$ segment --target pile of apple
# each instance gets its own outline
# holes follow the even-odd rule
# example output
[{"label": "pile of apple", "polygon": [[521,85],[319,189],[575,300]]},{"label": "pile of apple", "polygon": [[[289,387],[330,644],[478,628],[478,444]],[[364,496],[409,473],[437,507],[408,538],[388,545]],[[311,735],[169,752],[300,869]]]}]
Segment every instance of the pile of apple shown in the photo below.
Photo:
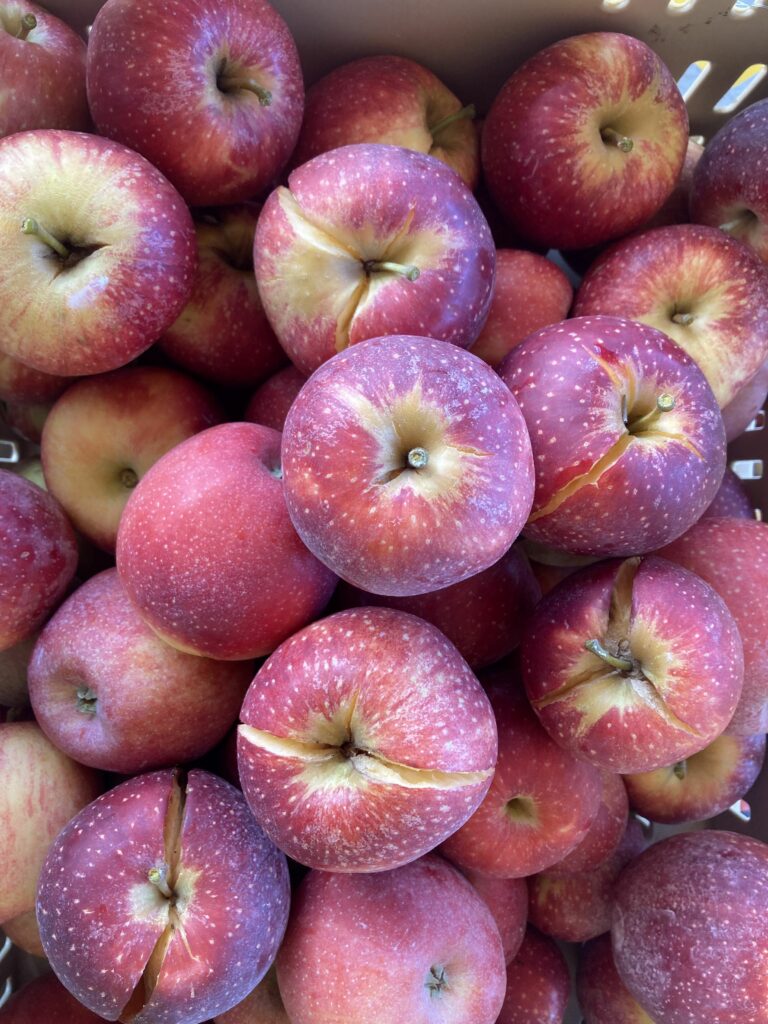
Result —
[{"label": "pile of apple", "polygon": [[[0,392],[7,422],[41,457],[0,475],[0,921],[13,942],[53,967],[0,1008],[0,1023],[115,1021],[168,1024],[559,1024],[571,993],[570,973],[556,941],[580,943],[577,993],[586,1024],[768,1024],[768,845],[734,831],[686,831],[650,845],[648,823],[700,823],[742,800],[762,769],[768,719],[768,531],[726,463],[726,448],[764,404],[768,382],[768,99],[735,116],[703,149],[689,141],[686,108],[670,72],[643,42],[612,32],[565,38],[511,71],[478,131],[474,113],[425,68],[398,56],[367,57],[338,68],[304,92],[299,56],[286,24],[264,0],[106,0],[86,42],[33,2],[0,0]],[[585,271],[578,292],[545,253],[554,247]]]}]

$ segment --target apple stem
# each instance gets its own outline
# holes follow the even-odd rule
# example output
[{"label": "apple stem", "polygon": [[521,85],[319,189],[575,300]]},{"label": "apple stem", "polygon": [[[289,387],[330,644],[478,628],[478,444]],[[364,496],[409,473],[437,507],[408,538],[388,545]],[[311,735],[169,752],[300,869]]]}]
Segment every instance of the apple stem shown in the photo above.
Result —
[{"label": "apple stem", "polygon": [[415,281],[419,277],[420,273],[419,268],[414,265],[407,265],[389,261],[368,260],[364,262],[364,269],[367,274],[382,271],[386,271],[399,274],[411,281]]},{"label": "apple stem", "polygon": [[601,130],[601,137],[604,143],[615,145],[621,151],[625,153],[631,152],[633,148],[633,140],[610,127],[606,127]]},{"label": "apple stem", "polygon": [[628,672],[632,670],[633,666],[633,662],[627,659],[620,658],[612,656],[598,639],[593,639],[586,642],[584,646],[589,651],[599,657],[612,667],[624,672]]},{"label": "apple stem", "polygon": [[33,218],[27,217],[22,222],[21,229],[24,234],[36,236],[51,248],[65,260],[70,254],[69,251],[64,245]]},{"label": "apple stem", "polygon": [[672,411],[675,406],[675,401],[673,396],[667,393],[663,393],[657,397],[656,406],[646,414],[630,424],[631,433],[636,433],[646,429],[653,424],[661,413]]},{"label": "apple stem", "polygon": [[168,870],[168,866],[164,863],[161,868],[153,867],[148,872],[148,879],[167,899],[172,899],[174,894],[169,885],[167,880]]},{"label": "apple stem", "polygon": [[270,105],[272,101],[272,95],[271,91],[265,88],[254,79],[250,77],[232,75],[220,78],[218,82],[219,89],[224,92],[232,92],[240,90],[246,90],[255,94],[258,98],[260,105],[265,107]]},{"label": "apple stem", "polygon": [[694,321],[695,317],[690,312],[678,312],[671,317],[672,321],[678,324],[685,325],[690,325]]},{"label": "apple stem", "polygon": [[132,489],[138,484],[138,476],[132,468],[128,467],[122,470],[119,476],[120,481],[125,488]]},{"label": "apple stem", "polygon": [[419,447],[414,447],[408,452],[407,459],[409,467],[416,469],[420,469],[427,466],[429,459],[429,454],[426,449]]},{"label": "apple stem", "polygon": [[428,126],[428,131],[434,136],[448,126],[458,120],[467,119],[474,119],[476,115],[476,108],[474,104],[469,104],[448,115],[433,125]]},{"label": "apple stem", "polygon": [[673,768],[673,772],[676,777],[681,780],[684,780],[687,774],[687,764],[685,760],[678,762],[674,764]]},{"label": "apple stem", "polygon": [[21,18],[20,28],[15,37],[21,40],[26,40],[29,34],[37,25],[37,20],[34,14],[28,13]]}]

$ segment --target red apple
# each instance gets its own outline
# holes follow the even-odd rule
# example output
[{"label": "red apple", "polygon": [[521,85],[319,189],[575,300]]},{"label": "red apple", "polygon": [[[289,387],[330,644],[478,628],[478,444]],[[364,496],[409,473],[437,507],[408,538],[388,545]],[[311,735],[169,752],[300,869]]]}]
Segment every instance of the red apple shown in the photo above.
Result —
[{"label": "red apple", "polygon": [[639,230],[643,230],[675,224],[681,224],[690,222],[689,209],[690,196],[695,169],[704,151],[703,145],[689,137],[682,169],[674,188],[661,207]]},{"label": "red apple", "polygon": [[51,375],[95,374],[122,366],[146,350],[181,311],[191,292],[196,258],[193,223],[183,200],[158,170],[136,153],[108,140],[81,133],[46,130],[15,134],[0,141],[0,240],[4,254],[0,266],[0,344],[5,353]]},{"label": "red apple", "polygon": [[142,153],[169,178],[191,206],[220,205],[252,198],[270,185],[288,159],[297,139],[302,117],[304,96],[302,74],[295,42],[283,19],[266,0],[201,0],[190,5],[186,0],[108,0],[98,13],[89,37],[87,68],[88,101],[98,131]]},{"label": "red apple", "polygon": [[223,660],[243,660],[267,654],[300,627],[317,617],[327,604],[337,580],[304,546],[289,521],[280,476],[280,434],[268,428],[246,423],[229,423],[208,429],[175,447],[151,467],[131,496],[122,516],[117,543],[117,564],[121,580],[143,617],[161,638],[181,650]]},{"label": "red apple", "polygon": [[479,174],[479,146],[477,129],[472,122],[474,106],[462,107],[460,100],[426,67],[402,56],[374,55],[341,65],[314,83],[307,91],[305,113],[300,136],[290,163],[297,166],[320,154],[345,145],[357,143],[383,143],[400,146],[436,157],[453,169],[471,190],[477,185]]},{"label": "red apple", "polygon": [[605,934],[585,944],[580,951],[576,985],[577,993],[585,1024],[654,1024],[654,1022],[630,993],[619,976],[613,958],[610,935]]},{"label": "red apple", "polygon": [[253,272],[253,241],[259,206],[253,203],[200,212],[196,218],[198,269],[191,298],[178,318],[165,332],[160,340],[160,347],[173,362],[206,380],[228,386],[251,387],[263,380],[288,361],[264,313]]},{"label": "red apple", "polygon": [[238,761],[241,784],[253,814],[273,841],[296,861],[322,870],[365,872],[386,870],[405,864],[432,849],[467,820],[488,791],[498,748],[492,709],[478,681],[452,644],[436,629],[414,616],[381,607],[340,612],[305,628],[282,645],[262,666],[244,700],[238,739]]},{"label": "red apple", "polygon": [[567,316],[573,300],[573,289],[566,275],[555,263],[536,253],[512,249],[497,249],[495,284],[488,318],[476,341],[470,346],[470,351],[496,368],[513,347],[537,329],[564,320]]},{"label": "red apple", "polygon": [[40,634],[29,668],[30,698],[37,722],[56,746],[79,762],[110,772],[131,774],[195,760],[216,745],[235,721],[254,670],[249,662],[221,662],[186,654],[161,641],[141,618],[122,587],[115,570],[107,570],[83,584],[59,609]]},{"label": "red apple", "polygon": [[762,260],[768,264],[768,180],[765,173],[768,168],[768,99],[762,99],[730,117],[709,142],[694,174],[690,200],[691,220],[721,228],[753,248]]},{"label": "red apple", "polygon": [[243,1001],[224,1013],[214,1017],[215,1024],[291,1024],[284,1008],[277,981],[276,969],[272,967],[257,986]]},{"label": "red apple", "polygon": [[557,742],[577,756],[605,770],[622,774],[651,770],[692,755],[710,744],[728,726],[741,693],[744,670],[742,644],[737,625],[722,598],[698,576],[662,558],[650,556],[598,563],[566,579],[543,599],[535,611],[521,648],[522,674],[528,696],[544,727]]},{"label": "red apple", "polygon": [[507,967],[507,984],[504,1002],[496,1024],[563,1024],[564,1016],[570,993],[570,976],[564,956],[553,941],[529,926],[517,957]]},{"label": "red apple", "polygon": [[753,520],[721,519],[702,519],[683,536],[660,552],[664,557],[692,571],[714,588],[727,605],[737,624],[743,643],[745,670],[742,696],[727,730],[737,735],[752,735],[768,732],[768,648],[764,640],[768,632],[768,607],[764,599],[768,583],[768,525]]},{"label": "red apple", "polygon": [[697,754],[655,771],[625,776],[625,782],[632,808],[644,817],[656,822],[672,824],[700,821],[714,816],[724,811],[744,796],[756,780],[762,768],[766,746],[766,735],[743,737],[724,734]]},{"label": "red apple", "polygon": [[727,467],[720,486],[713,500],[700,518],[721,518],[726,517],[750,520],[755,520],[755,512],[752,500],[742,484],[740,479],[731,469]]},{"label": "red apple", "polygon": [[311,871],[296,894],[287,933],[277,959],[278,982],[291,1024],[328,1024],[369,1020],[381,1024],[427,1024],[495,1024],[504,998],[505,974],[500,936],[487,907],[471,886],[456,870],[436,856],[426,856],[415,862],[382,874],[345,875]]},{"label": "red apple", "polygon": [[512,546],[502,558],[487,569],[461,582],[440,590],[410,597],[382,597],[342,583],[335,595],[336,604],[341,608],[372,606],[390,607],[416,615],[440,629],[454,644],[472,668],[476,670],[498,662],[519,646],[528,620],[541,596],[541,591],[525,555],[519,546]]},{"label": "red apple", "polygon": [[129,368],[77,382],[55,403],[45,422],[41,442],[41,454],[47,489],[58,499],[74,526],[102,549],[113,552],[122,511],[137,483],[161,456],[187,438],[221,421],[223,415],[216,401],[200,383],[172,369],[142,366]]},{"label": "red apple", "polygon": [[725,470],[725,440],[723,423],[715,397],[701,370],[688,355],[658,329],[616,317],[580,317],[536,331],[507,356],[498,371],[516,397],[528,427],[533,449],[536,483],[533,510],[525,529],[525,537],[572,553],[598,555],[630,555],[649,552],[680,535],[700,517],[714,497]]},{"label": "red apple", "polygon": [[0,353],[0,400],[17,403],[43,403],[56,400],[71,382],[71,378],[61,377],[43,373],[7,355]]},{"label": "red apple", "polygon": [[486,903],[492,914],[501,936],[505,959],[507,965],[517,955],[525,935],[528,912],[528,891],[526,880],[522,878],[496,878],[466,869],[463,873]]},{"label": "red apple", "polygon": [[0,0],[0,67],[2,71],[2,87],[0,91],[0,137],[27,130],[52,128],[88,131],[90,119],[85,86],[86,45],[81,37],[67,24],[30,0]]},{"label": "red apple", "polygon": [[9,1002],[0,1010],[0,1024],[50,1024],[96,1024],[104,1020],[86,1008],[65,989],[52,973],[31,980],[10,998]]},{"label": "red apple", "polygon": [[254,257],[256,277],[264,307],[283,348],[300,371],[309,374],[336,353],[367,338],[399,334],[425,336],[467,347],[475,340],[489,312],[494,278],[495,251],[490,231],[474,197],[455,173],[433,157],[394,146],[379,144],[355,144],[320,155],[292,172],[287,186],[276,189],[265,202],[256,230]]},{"label": "red apple", "polygon": [[74,533],[58,502],[38,486],[6,470],[0,470],[0,651],[14,646],[32,635],[42,624],[64,595],[73,577],[77,562],[77,547]]},{"label": "red apple", "polygon": [[496,719],[499,738],[499,754],[492,783],[483,802],[468,821],[442,844],[440,852],[461,867],[496,877],[506,878],[527,876],[555,864],[579,844],[586,835],[598,812],[601,792],[600,774],[592,766],[576,760],[571,754],[557,746],[542,729],[514,679],[499,673],[485,685]]},{"label": "red apple", "polygon": [[691,223],[658,228],[619,242],[606,251],[588,271],[578,291],[574,307],[574,315],[613,314],[646,323],[669,336],[693,358],[707,377],[724,415],[729,440],[741,433],[748,423],[735,420],[729,406],[760,369],[768,356],[768,270],[747,246],[714,229]]},{"label": "red apple", "polygon": [[629,806],[627,791],[621,776],[607,772],[601,772],[602,796],[597,815],[582,842],[551,869],[559,874],[590,871],[597,868],[609,859],[619,845],[626,831]]},{"label": "red apple", "polygon": [[291,365],[277,371],[253,393],[244,414],[244,419],[249,422],[255,422],[282,432],[289,410],[307,378]]},{"label": "red apple", "polygon": [[748,1021],[752,1024],[768,1022],[768,845],[753,838],[727,832],[708,830],[675,835],[652,846],[623,872],[616,889],[612,923],[613,952],[618,973],[632,995],[642,1003],[655,1024],[688,1024],[698,1020],[713,1024]]},{"label": "red apple", "polygon": [[396,336],[371,339],[337,355],[313,375],[295,400],[285,425],[282,449],[286,499],[293,524],[309,549],[346,581],[370,592],[391,596],[422,594],[460,582],[497,562],[515,540],[530,510],[533,485],[530,443],[519,408],[493,370],[476,357],[452,345],[420,337]]},{"label": "red apple", "polygon": [[240,792],[208,772],[192,770],[187,777],[169,770],[133,777],[101,796],[69,822],[54,841],[42,870],[37,898],[37,913],[44,949],[58,978],[85,1006],[108,1020],[172,1021],[176,1024],[193,1024],[232,1008],[254,988],[273,961],[288,921],[289,886],[286,862],[255,823]]},{"label": "red apple", "polygon": [[682,167],[688,139],[688,120],[685,105],[670,71],[648,45],[630,36],[611,32],[596,32],[564,39],[535,54],[513,73],[493,102],[484,125],[481,156],[485,178],[493,198],[514,229],[524,237],[549,248],[584,248],[623,235],[644,223],[660,207],[674,187]]}]

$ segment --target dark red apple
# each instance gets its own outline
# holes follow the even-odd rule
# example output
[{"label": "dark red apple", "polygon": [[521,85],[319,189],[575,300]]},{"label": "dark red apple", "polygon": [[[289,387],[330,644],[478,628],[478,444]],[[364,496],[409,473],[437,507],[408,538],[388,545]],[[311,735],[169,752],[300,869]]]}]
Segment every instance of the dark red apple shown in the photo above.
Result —
[{"label": "dark red apple", "polygon": [[500,933],[504,950],[505,960],[507,964],[517,955],[525,935],[528,912],[528,891],[526,880],[522,878],[495,878],[466,868],[463,873],[483,899],[490,909]]},{"label": "dark red apple", "polygon": [[496,1024],[562,1024],[571,988],[569,971],[564,956],[553,941],[529,926],[518,954],[507,966],[507,984],[504,1002]]},{"label": "dark red apple", "polygon": [[0,1024],[70,1024],[98,1024],[105,1019],[92,1012],[70,994],[53,974],[49,973],[30,981],[14,994],[8,1002],[0,1010]]},{"label": "dark red apple", "polygon": [[612,952],[610,934],[605,934],[584,944],[580,952],[576,983],[576,987],[579,1003],[584,1019],[584,1024],[655,1024],[627,989],[616,970]]},{"label": "dark red apple", "polygon": [[251,398],[245,411],[244,420],[261,424],[282,432],[290,407],[306,381],[307,377],[291,365],[278,371],[256,389]]},{"label": "dark red apple", "polygon": [[622,776],[607,772],[602,772],[602,797],[597,815],[582,842],[551,869],[560,874],[574,872],[582,872],[594,870],[610,858],[621,842],[626,831],[629,806],[627,792]]},{"label": "dark red apple", "polygon": [[720,486],[712,502],[705,511],[701,518],[737,518],[751,520],[755,520],[755,511],[752,499],[745,489],[740,479],[731,469],[727,467]]}]

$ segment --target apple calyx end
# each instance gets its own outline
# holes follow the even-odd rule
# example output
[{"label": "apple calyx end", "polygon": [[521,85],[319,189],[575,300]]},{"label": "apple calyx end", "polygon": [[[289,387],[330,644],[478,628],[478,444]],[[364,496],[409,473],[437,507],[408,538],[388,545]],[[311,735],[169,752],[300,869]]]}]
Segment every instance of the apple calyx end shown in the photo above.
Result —
[{"label": "apple calyx end", "polygon": [[428,131],[433,137],[451,124],[459,120],[473,120],[476,116],[476,106],[472,103],[462,107],[441,119],[433,125],[428,125]]},{"label": "apple calyx end", "polygon": [[418,267],[412,264],[401,264],[396,262],[384,260],[366,260],[363,264],[364,272],[369,275],[378,272],[389,272],[398,274],[410,281],[415,281],[420,275],[420,271]]},{"label": "apple calyx end", "polygon": [[35,236],[51,248],[63,259],[67,259],[70,253],[66,246],[62,243],[54,236],[33,217],[26,217],[22,220],[21,229],[22,233]]},{"label": "apple calyx end", "polygon": [[34,14],[28,13],[21,17],[19,30],[16,34],[16,38],[23,41],[27,39],[31,31],[37,27],[37,20]]},{"label": "apple calyx end", "polygon": [[425,986],[428,990],[431,998],[441,994],[448,986],[447,980],[445,974],[445,968],[441,965],[433,965],[430,968]]},{"label": "apple calyx end", "polygon": [[97,694],[89,687],[78,687],[76,691],[76,708],[79,713],[90,715],[95,715],[97,712]]},{"label": "apple calyx end", "polygon": [[634,663],[628,659],[614,656],[606,649],[599,639],[595,638],[585,642],[584,646],[586,650],[595,655],[612,667],[622,672],[631,672],[634,667]]}]

